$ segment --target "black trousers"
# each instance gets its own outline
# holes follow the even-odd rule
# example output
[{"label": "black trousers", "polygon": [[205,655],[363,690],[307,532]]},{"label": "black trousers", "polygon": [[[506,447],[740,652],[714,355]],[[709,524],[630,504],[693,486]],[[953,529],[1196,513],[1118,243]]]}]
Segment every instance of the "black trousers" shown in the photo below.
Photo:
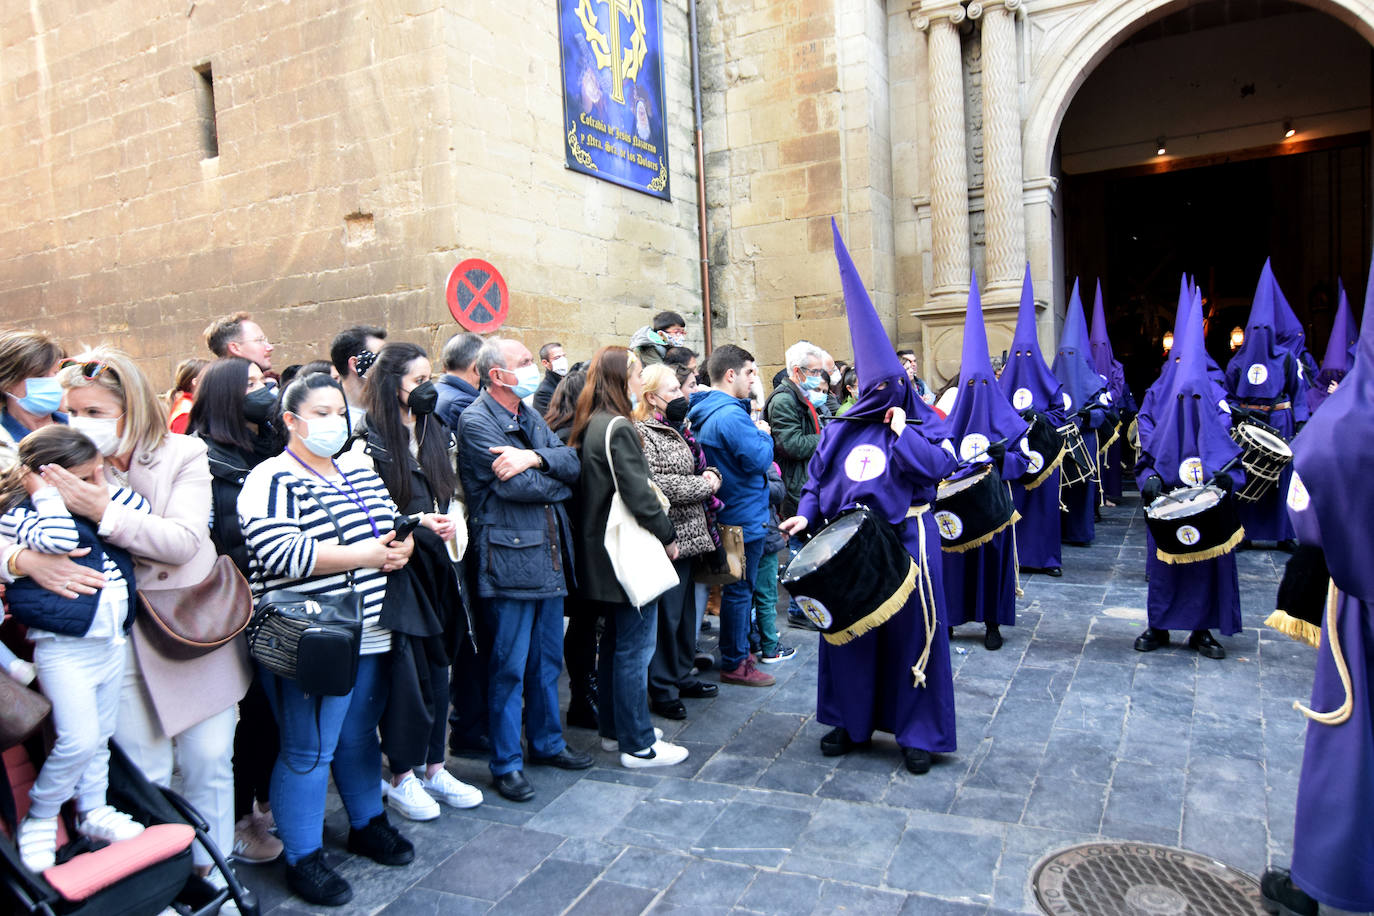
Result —
[{"label": "black trousers", "polygon": [[236,821],[250,814],[254,800],[264,803],[268,803],[271,774],[277,759],[280,745],[278,727],[255,667],[248,691],[239,704],[239,720],[236,727],[232,763],[234,786]]}]

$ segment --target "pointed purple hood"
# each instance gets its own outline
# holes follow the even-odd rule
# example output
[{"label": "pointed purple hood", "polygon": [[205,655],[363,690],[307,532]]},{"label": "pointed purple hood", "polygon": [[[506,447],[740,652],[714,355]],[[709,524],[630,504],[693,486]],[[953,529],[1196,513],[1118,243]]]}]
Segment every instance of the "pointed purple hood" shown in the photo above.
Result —
[{"label": "pointed purple hood", "polygon": [[1308,390],[1308,403],[1311,411],[1320,406],[1328,397],[1327,390],[1331,382],[1343,379],[1353,365],[1355,352],[1359,337],[1359,327],[1352,314],[1343,284],[1338,280],[1338,305],[1327,347],[1316,381]]},{"label": "pointed purple hood", "polygon": [[[1195,293],[1185,311],[1181,327],[1176,327],[1171,357],[1175,357],[1174,370],[1161,388],[1151,388],[1150,409],[1151,422],[1142,427],[1142,447],[1154,460],[1155,469],[1169,486],[1196,486],[1206,481],[1239,454],[1239,448],[1229,436],[1230,417],[1219,404],[1221,394],[1208,373],[1199,295]],[[1195,470],[1195,465],[1184,463],[1191,458],[1201,459],[1201,471]]]},{"label": "pointed purple hood", "polygon": [[1301,322],[1296,315],[1273,274],[1270,261],[1266,260],[1264,271],[1268,273],[1273,288],[1275,307],[1275,329],[1277,342],[1297,360],[1304,380],[1309,381],[1316,376],[1319,369],[1307,346],[1305,330]]},{"label": "pointed purple hood", "polygon": [[1338,387],[1292,442],[1296,474],[1287,499],[1291,508],[1300,509],[1310,502],[1332,579],[1339,589],[1366,602],[1374,601],[1374,563],[1370,562],[1369,539],[1352,520],[1366,520],[1374,509],[1374,459],[1371,452],[1358,444],[1374,441],[1374,307],[1374,268],[1372,264],[1354,365]]},{"label": "pointed purple hood", "polygon": [[1277,397],[1283,393],[1287,385],[1286,361],[1295,358],[1279,343],[1277,334],[1276,301],[1277,287],[1267,261],[1261,274],[1246,325],[1244,342],[1232,357],[1226,368],[1227,388],[1233,397],[1241,401],[1260,401]]},{"label": "pointed purple hood", "polygon": [[1029,265],[1026,266],[1017,323],[1010,353],[999,381],[1001,388],[1017,411],[1030,408],[1049,413],[1058,424],[1064,421],[1063,389],[1058,380],[1051,372],[1043,357],[1038,339],[1033,288]]},{"label": "pointed purple hood", "polygon": [[1106,324],[1102,287],[1099,279],[1096,288],[1090,338],[1093,365],[1097,372],[1108,380],[1108,387],[1114,403],[1122,404],[1126,386],[1123,363],[1115,359]]},{"label": "pointed purple hood", "polygon": [[991,365],[976,273],[971,282],[966,316],[957,396],[948,420],[954,439],[960,443],[971,433],[984,435],[990,443],[1003,440],[1012,445],[1028,430],[1028,424],[1014,408],[998,383]]},{"label": "pointed purple hood", "polygon": [[1059,346],[1052,368],[1055,377],[1059,379],[1069,400],[1066,409],[1068,413],[1077,412],[1098,399],[1099,394],[1107,388],[1107,380],[1098,373],[1092,362],[1088,331],[1078,285],[1075,281]]}]

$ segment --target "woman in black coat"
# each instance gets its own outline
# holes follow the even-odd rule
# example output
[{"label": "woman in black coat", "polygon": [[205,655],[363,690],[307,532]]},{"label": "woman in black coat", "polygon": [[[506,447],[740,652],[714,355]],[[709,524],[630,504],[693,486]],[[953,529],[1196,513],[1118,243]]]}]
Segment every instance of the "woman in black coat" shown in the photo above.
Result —
[{"label": "woman in black coat", "polygon": [[621,764],[628,768],[664,766],[682,762],[688,755],[687,749],[659,739],[650,721],[646,678],[656,639],[657,606],[633,607],[619,584],[603,542],[612,498],[617,492],[637,521],[663,543],[670,560],[678,555],[674,529],[657,492],[650,484],[650,473],[638,432],[629,416],[642,390],[639,360],[624,346],[602,347],[591,361],[586,386],[580,398],[569,444],[580,451],[581,473],[574,515],[577,520],[574,542],[579,595],[596,604],[606,619],[600,646],[598,686],[600,692],[599,727],[604,749],[613,750],[619,745]]}]

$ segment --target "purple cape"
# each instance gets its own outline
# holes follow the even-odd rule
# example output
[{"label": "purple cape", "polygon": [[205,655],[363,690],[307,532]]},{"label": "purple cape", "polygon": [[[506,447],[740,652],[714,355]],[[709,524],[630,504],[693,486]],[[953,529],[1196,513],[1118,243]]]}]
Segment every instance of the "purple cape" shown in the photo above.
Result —
[{"label": "purple cape", "polygon": [[1093,314],[1090,336],[1090,344],[1094,367],[1097,372],[1108,380],[1108,389],[1115,404],[1123,405],[1126,386],[1123,363],[1115,359],[1106,324],[1104,304],[1100,279],[1096,285]]},{"label": "purple cape", "polygon": [[1052,368],[1054,376],[1059,379],[1067,396],[1066,413],[1078,412],[1096,403],[1107,387],[1107,380],[1098,373],[1092,362],[1088,332],[1077,282],[1075,281],[1058,350]]},{"label": "purple cape", "polygon": [[1065,419],[1063,386],[1051,372],[1042,355],[1037,334],[1034,296],[1029,265],[1025,272],[1016,328],[1010,353],[999,382],[1014,408],[1019,411],[1030,408],[1049,413],[1056,424],[1062,424]]},{"label": "purple cape", "polygon": [[987,460],[985,452],[989,444],[1001,441],[1006,445],[1005,457],[999,470],[1004,480],[1015,480],[1026,473],[1030,459],[1020,449],[1030,425],[1011,404],[1000,386],[992,368],[976,275],[973,276],[969,293],[956,398],[947,421],[962,461]]},{"label": "purple cape", "polygon": [[1341,381],[1353,366],[1355,351],[1359,337],[1359,328],[1353,317],[1343,285],[1338,279],[1338,306],[1325,354],[1315,383],[1310,389],[1308,395],[1309,409],[1314,410],[1328,399],[1327,389],[1332,381]]},{"label": "purple cape", "polygon": [[1293,364],[1294,358],[1289,351],[1279,344],[1277,337],[1275,310],[1275,286],[1266,264],[1266,272],[1261,276],[1247,321],[1244,342],[1232,357],[1226,369],[1228,391],[1235,400],[1243,402],[1260,402],[1277,399],[1297,393],[1291,390],[1288,367]]}]

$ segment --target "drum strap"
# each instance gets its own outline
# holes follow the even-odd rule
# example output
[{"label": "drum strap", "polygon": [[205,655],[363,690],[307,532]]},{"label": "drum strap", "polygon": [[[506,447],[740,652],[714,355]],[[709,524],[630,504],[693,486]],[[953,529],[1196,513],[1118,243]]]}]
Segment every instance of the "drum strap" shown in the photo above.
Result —
[{"label": "drum strap", "polygon": [[1333,580],[1328,589],[1325,623],[1327,638],[1345,695],[1344,703],[1335,710],[1323,713],[1311,709],[1295,700],[1292,707],[1309,719],[1320,724],[1335,726],[1343,724],[1350,719],[1353,709],[1352,680],[1340,644],[1337,622],[1338,614],[1339,592]]},{"label": "drum strap", "polygon": [[930,509],[929,504],[911,507],[907,513],[907,518],[917,518],[919,554],[916,589],[925,629],[925,640],[922,652],[911,669],[914,687],[919,688],[924,687],[926,682],[925,673],[931,651],[931,644],[938,627],[938,619],[936,613],[936,596],[929,570],[929,562],[926,550],[927,537],[925,525],[919,519]]}]

